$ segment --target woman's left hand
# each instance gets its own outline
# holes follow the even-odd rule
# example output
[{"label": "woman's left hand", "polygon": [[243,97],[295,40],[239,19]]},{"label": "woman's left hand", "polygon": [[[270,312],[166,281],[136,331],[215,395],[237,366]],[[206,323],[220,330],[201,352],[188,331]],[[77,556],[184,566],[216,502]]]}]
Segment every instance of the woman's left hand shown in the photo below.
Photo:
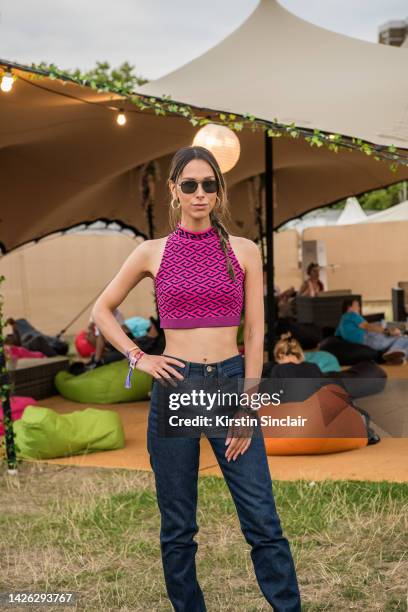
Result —
[{"label": "woman's left hand", "polygon": [[[232,424],[229,427],[225,444],[229,445],[225,455],[226,456],[228,463],[231,459],[235,461],[238,456],[245,453],[251,444],[254,427],[250,425]],[[244,410],[238,410],[233,417],[235,419],[239,419],[243,417],[247,417],[251,418]]]}]

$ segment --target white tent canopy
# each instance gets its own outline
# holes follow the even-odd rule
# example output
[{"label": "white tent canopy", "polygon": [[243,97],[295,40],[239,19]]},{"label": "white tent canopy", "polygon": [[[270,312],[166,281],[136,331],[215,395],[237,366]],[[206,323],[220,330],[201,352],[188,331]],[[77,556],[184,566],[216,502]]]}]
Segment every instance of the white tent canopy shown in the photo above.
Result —
[{"label": "white tent canopy", "polygon": [[[0,174],[3,204],[0,222],[0,249],[5,252],[31,241],[82,223],[91,223],[99,219],[115,221],[146,236],[149,230],[139,188],[143,164],[157,159],[161,175],[155,189],[155,236],[166,234],[169,198],[166,181],[171,157],[179,147],[191,144],[196,130],[185,118],[173,115],[155,116],[154,111],[141,111],[117,94],[97,92],[88,87],[47,77],[41,80],[27,78],[31,68],[0,60],[2,67],[12,66],[17,79],[10,94],[0,92]],[[405,73],[406,54],[399,49],[355,40],[317,27],[294,16],[273,0],[263,0],[246,22],[212,50],[178,70],[141,88],[140,92],[158,95],[170,94],[173,99],[197,105],[205,116],[208,108],[252,114],[265,120],[293,121],[300,127],[321,129],[365,138],[379,144],[394,142],[404,154],[408,146],[408,115],[405,111],[408,89]],[[302,138],[277,138],[273,140],[274,204],[274,223],[276,227],[310,210],[408,178],[408,166],[400,166],[396,174],[391,173],[388,162],[379,162],[359,151],[341,150],[336,154],[323,147],[312,147]],[[265,145],[263,132],[246,129],[238,133],[242,153],[237,164],[227,175],[233,222],[229,230],[254,239],[259,234],[251,201],[254,188],[250,180],[265,170]],[[124,107],[129,117],[125,127],[119,127],[114,119],[115,109]]]},{"label": "white tent canopy", "polygon": [[256,9],[244,23],[224,40],[204,54],[165,76],[140,87],[138,92],[160,97],[168,94],[172,99],[200,107],[242,114],[249,113],[261,119],[295,124],[300,127],[313,128],[361,138],[380,145],[394,144],[399,147],[408,148],[408,115],[406,109],[408,94],[408,81],[405,77],[407,68],[406,57],[399,48],[362,41],[329,31],[305,21],[287,11],[275,0],[261,0]]},{"label": "white tent canopy", "polygon": [[358,222],[362,222],[366,220],[367,216],[361,207],[358,200],[353,197],[349,197],[351,198],[347,198],[346,204],[341,214],[337,220],[335,225],[340,225],[353,224]]}]

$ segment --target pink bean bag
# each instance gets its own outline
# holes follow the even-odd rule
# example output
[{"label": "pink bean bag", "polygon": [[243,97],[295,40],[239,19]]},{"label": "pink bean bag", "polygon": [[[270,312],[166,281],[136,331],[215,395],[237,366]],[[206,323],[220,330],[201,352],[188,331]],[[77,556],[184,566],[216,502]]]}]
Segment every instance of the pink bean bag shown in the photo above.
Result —
[{"label": "pink bean bag", "polygon": [[[35,405],[38,403],[34,398],[21,396],[12,396],[11,399],[11,405],[12,421],[15,421],[21,418],[25,409],[29,405]],[[0,401],[0,436],[4,435],[5,432],[3,422],[3,413],[2,404]]]},{"label": "pink bean bag", "polygon": [[42,352],[38,351],[31,351],[26,348],[21,346],[11,345],[5,345],[6,356],[11,359],[16,360],[24,358],[45,358],[45,356]]},{"label": "pink bean bag", "polygon": [[78,353],[83,357],[89,357],[95,352],[95,348],[92,344],[88,342],[87,337],[87,330],[83,330],[76,336],[75,341],[75,346]]}]

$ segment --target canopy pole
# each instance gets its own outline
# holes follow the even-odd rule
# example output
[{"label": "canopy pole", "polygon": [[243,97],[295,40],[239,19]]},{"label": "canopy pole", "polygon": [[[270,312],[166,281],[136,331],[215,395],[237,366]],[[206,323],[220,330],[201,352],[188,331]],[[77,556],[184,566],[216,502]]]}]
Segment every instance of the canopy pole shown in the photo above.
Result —
[{"label": "canopy pole", "polygon": [[268,328],[267,331],[267,342],[266,347],[269,361],[273,361],[273,352],[275,337],[275,314],[274,291],[274,254],[273,250],[274,234],[273,236],[274,220],[273,181],[274,180],[273,163],[273,138],[265,132],[265,206],[266,228],[266,252],[267,274],[267,315],[266,319]]}]

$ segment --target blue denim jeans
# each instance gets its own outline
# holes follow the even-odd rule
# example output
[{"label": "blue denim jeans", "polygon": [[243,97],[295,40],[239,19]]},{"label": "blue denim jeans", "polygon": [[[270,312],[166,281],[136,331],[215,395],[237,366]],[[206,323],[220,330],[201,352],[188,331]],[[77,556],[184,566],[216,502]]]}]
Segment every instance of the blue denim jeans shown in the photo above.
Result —
[{"label": "blue denim jeans", "polygon": [[[200,450],[200,438],[174,437],[160,437],[158,431],[158,381],[154,381],[148,422],[147,445],[151,464],[155,477],[158,506],[161,514],[160,543],[165,582],[169,598],[176,612],[205,612],[206,608],[203,594],[197,579],[195,557],[198,545],[193,538],[199,529],[196,520],[198,471]],[[263,435],[254,436],[247,451],[229,463],[225,457],[225,437],[212,437],[208,438],[234,501],[243,534],[251,549],[251,556],[257,580],[263,595],[276,612],[297,612],[301,610],[300,597],[295,568],[288,540],[283,535],[273,496],[272,485]],[[186,367],[174,366],[185,377],[244,377],[244,359],[240,354],[223,361],[209,365],[182,360]]]},{"label": "blue denim jeans", "polygon": [[383,334],[369,331],[365,330],[364,335],[363,344],[372,348],[380,351],[403,350],[407,357],[408,353],[408,336],[387,336]]}]

